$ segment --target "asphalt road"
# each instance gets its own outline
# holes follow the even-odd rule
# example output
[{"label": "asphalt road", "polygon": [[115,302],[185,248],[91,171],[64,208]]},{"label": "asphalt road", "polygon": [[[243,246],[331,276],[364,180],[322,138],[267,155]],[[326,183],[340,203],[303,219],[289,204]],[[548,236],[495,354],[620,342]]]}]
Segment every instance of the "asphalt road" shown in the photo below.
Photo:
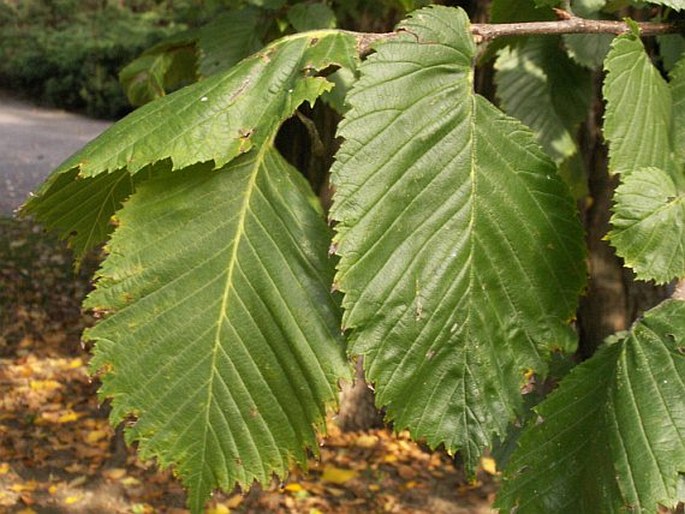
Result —
[{"label": "asphalt road", "polygon": [[30,191],[36,189],[52,170],[73,153],[109,126],[110,122],[94,120],[59,110],[42,108],[12,98],[0,92],[0,216],[10,216],[23,203]]}]

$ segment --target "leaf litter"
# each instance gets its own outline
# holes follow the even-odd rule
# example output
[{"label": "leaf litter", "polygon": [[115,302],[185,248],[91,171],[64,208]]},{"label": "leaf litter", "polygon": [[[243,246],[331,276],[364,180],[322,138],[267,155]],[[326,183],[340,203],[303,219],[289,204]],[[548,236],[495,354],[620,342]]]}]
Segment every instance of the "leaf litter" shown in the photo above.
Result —
[{"label": "leaf litter", "polygon": [[[89,351],[79,342],[82,330],[96,321],[89,313],[81,313],[80,304],[90,288],[89,280],[99,261],[95,253],[84,259],[79,270],[74,272],[72,256],[63,244],[28,221],[0,219],[0,511],[19,514],[64,513],[186,514],[184,490],[170,470],[159,471],[153,461],[142,461],[132,448],[125,447],[120,429],[114,430],[108,423],[109,406],[97,399],[98,383],[87,374]],[[255,486],[245,494],[238,490],[228,494],[215,494],[206,509],[208,514],[277,512],[303,514],[371,512],[445,514],[489,513],[499,478],[494,460],[486,458],[475,480],[470,481],[444,452],[432,452],[411,441],[408,433],[393,434],[388,428],[343,433],[330,418],[327,435],[323,438],[317,456],[312,455],[307,472],[295,468],[283,482],[275,479],[269,487]]]}]

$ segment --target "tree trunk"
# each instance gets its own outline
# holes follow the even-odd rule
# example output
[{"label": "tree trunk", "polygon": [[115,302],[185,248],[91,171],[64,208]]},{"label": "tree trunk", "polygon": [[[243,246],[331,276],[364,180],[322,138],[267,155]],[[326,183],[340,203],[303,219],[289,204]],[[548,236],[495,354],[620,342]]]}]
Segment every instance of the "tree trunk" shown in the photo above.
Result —
[{"label": "tree trunk", "polygon": [[383,418],[381,413],[375,408],[374,395],[372,390],[364,380],[363,361],[360,356],[356,361],[356,375],[353,383],[343,385],[340,400],[340,409],[338,414],[335,419],[337,424],[343,431],[366,430],[383,425]]},{"label": "tree trunk", "polygon": [[[582,132],[582,150],[589,175],[588,183],[589,197],[581,209],[586,232],[586,240],[588,251],[588,270],[589,276],[587,292],[581,299],[578,314],[578,326],[580,337],[578,356],[581,360],[590,357],[605,338],[619,331],[626,330],[646,310],[654,306],[672,294],[673,287],[657,286],[651,282],[636,281],[633,272],[623,266],[623,262],[605,239],[610,226],[611,209],[613,193],[619,182],[619,176],[609,176],[607,150],[603,142],[600,130],[603,113],[603,104],[599,96],[595,94],[595,103]],[[595,82],[596,91],[600,91],[603,75],[597,74]]]}]

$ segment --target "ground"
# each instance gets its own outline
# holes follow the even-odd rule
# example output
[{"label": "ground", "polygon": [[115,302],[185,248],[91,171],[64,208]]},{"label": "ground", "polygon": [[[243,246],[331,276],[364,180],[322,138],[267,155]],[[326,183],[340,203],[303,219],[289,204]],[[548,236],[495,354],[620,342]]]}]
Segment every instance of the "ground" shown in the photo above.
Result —
[{"label": "ground", "polygon": [[[85,141],[59,143],[58,134],[68,134],[67,125],[72,122],[91,135],[105,126],[57,112],[36,110],[24,104],[4,104],[0,95],[0,141],[6,142],[0,153],[0,273],[0,513],[115,513],[186,513],[184,490],[171,471],[159,471],[153,462],[142,462],[108,423],[108,405],[97,398],[98,381],[88,374],[89,349],[81,345],[80,332],[96,320],[79,306],[90,287],[90,278],[101,256],[91,254],[76,273],[70,253],[63,244],[28,220],[20,221],[7,216],[55,163],[52,149],[63,157]],[[462,473],[443,452],[431,452],[410,441],[405,433],[394,434],[388,430],[342,433],[330,419],[328,436],[321,438],[318,458],[312,458],[307,472],[294,470],[282,483],[275,481],[268,487],[215,495],[209,503],[208,513],[372,513],[376,512],[448,514],[489,513],[498,478],[489,459],[474,481],[467,481]],[[44,122],[60,118],[70,121],[45,126]]]}]

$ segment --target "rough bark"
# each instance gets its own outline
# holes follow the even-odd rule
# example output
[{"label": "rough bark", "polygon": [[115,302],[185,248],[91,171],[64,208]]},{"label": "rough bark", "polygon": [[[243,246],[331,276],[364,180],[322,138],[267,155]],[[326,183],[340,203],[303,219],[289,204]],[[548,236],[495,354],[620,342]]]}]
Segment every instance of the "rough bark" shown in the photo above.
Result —
[{"label": "rough bark", "polygon": [[363,365],[362,358],[356,359],[356,374],[354,382],[343,386],[340,398],[340,409],[338,414],[335,419],[338,426],[344,431],[365,430],[375,427],[382,426],[383,422],[381,413],[375,408],[373,392],[364,379]]}]

